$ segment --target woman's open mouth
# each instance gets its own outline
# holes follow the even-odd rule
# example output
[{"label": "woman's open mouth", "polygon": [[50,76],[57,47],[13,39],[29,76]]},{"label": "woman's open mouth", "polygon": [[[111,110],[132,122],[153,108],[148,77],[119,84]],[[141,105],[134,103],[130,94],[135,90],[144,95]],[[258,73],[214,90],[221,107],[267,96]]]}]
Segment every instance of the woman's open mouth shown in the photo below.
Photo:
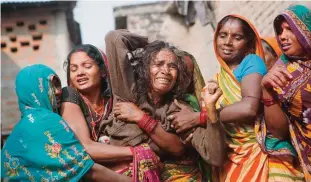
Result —
[{"label": "woman's open mouth", "polygon": [[169,84],[171,81],[172,80],[167,78],[161,77],[157,78],[156,77],[157,82],[164,84]]},{"label": "woman's open mouth", "polygon": [[283,51],[286,51],[290,49],[291,45],[292,44],[286,43],[282,44],[281,43],[281,48],[282,46]]},{"label": "woman's open mouth", "polygon": [[77,81],[78,85],[82,85],[86,84],[89,79],[87,78],[79,78],[81,79],[77,79]]},{"label": "woman's open mouth", "polygon": [[222,51],[225,55],[229,55],[234,51],[231,49],[222,49]]}]

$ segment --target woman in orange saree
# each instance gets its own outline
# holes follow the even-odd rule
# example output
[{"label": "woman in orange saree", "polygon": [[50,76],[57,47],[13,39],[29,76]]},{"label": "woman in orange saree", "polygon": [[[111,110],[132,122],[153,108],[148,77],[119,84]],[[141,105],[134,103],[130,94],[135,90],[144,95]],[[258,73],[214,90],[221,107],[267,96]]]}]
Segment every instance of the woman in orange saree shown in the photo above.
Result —
[{"label": "woman in orange saree", "polygon": [[[264,54],[260,38],[254,26],[244,18],[238,15],[228,15],[219,22],[216,31],[214,39],[214,47],[217,58],[221,66],[221,70],[216,76],[217,82],[223,93],[217,104],[219,119],[223,124],[226,136],[226,142],[228,149],[228,159],[219,172],[220,181],[278,181],[276,180],[289,181],[300,180],[299,175],[301,173],[294,168],[288,169],[279,162],[276,168],[280,170],[272,177],[269,170],[273,168],[273,163],[270,162],[270,155],[266,152],[262,148],[256,137],[255,123],[259,121],[262,114],[260,110],[261,92],[261,82],[262,78],[267,72],[264,61]],[[281,178],[275,178],[276,175]]]}]

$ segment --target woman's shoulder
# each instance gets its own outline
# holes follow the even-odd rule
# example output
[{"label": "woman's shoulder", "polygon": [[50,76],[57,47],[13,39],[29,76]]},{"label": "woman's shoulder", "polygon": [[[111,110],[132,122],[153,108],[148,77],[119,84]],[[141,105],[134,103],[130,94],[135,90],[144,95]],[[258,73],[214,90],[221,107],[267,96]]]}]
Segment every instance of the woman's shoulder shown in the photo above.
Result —
[{"label": "woman's shoulder", "polygon": [[62,102],[71,102],[79,105],[79,104],[81,101],[81,97],[78,91],[75,89],[69,86],[62,88]]},{"label": "woman's shoulder", "polygon": [[255,54],[250,54],[246,56],[243,60],[241,64],[245,69],[253,68],[252,69],[252,70],[256,70],[260,71],[264,73],[266,72],[266,66],[263,59],[259,56]]},{"label": "woman's shoulder", "polygon": [[239,66],[233,72],[240,83],[244,77],[250,74],[257,73],[258,73],[263,76],[267,73],[267,69],[265,64],[261,57],[255,54],[249,54],[244,58]]}]

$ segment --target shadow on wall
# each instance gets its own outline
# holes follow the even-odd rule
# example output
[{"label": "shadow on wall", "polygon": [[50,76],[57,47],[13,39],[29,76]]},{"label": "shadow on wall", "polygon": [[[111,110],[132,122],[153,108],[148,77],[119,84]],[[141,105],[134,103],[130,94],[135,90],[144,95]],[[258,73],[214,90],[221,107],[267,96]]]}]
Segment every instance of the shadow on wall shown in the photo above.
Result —
[{"label": "shadow on wall", "polygon": [[2,51],[1,52],[1,86],[1,136],[1,144],[3,144],[3,140],[5,140],[9,133],[17,122],[18,122],[20,118],[20,114],[18,106],[17,98],[15,90],[15,79],[17,74],[20,70],[20,69],[15,63],[7,54]]}]

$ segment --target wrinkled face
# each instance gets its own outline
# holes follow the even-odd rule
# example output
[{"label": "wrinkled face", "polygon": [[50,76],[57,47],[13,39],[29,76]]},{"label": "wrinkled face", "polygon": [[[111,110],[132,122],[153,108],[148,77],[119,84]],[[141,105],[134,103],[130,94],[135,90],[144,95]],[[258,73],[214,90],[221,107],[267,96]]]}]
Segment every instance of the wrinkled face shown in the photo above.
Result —
[{"label": "wrinkled face", "polygon": [[304,51],[302,47],[298,41],[297,38],[286,21],[285,20],[281,23],[280,30],[277,35],[281,46],[281,48],[286,55],[289,56],[304,56]]},{"label": "wrinkled face", "polygon": [[151,81],[152,91],[153,92],[159,95],[163,95],[169,92],[174,86],[176,82],[178,74],[177,59],[175,55],[172,51],[165,49],[163,49],[157,53],[154,57],[150,64],[150,77]]},{"label": "wrinkled face", "polygon": [[81,92],[90,92],[92,88],[99,89],[100,87],[101,81],[101,77],[104,74],[100,71],[99,67],[94,60],[87,55],[87,53],[80,51],[82,52],[79,52],[73,53],[70,59],[70,69],[69,67],[70,73],[70,83],[73,87],[78,89]]},{"label": "wrinkled face", "polygon": [[62,91],[60,79],[56,76],[55,75],[51,78],[51,82],[52,88],[54,92],[57,104],[58,109],[61,105],[61,99]]},{"label": "wrinkled face", "polygon": [[241,62],[249,50],[248,43],[248,41],[243,31],[241,22],[235,19],[229,19],[221,28],[217,36],[216,43],[216,48],[219,55],[226,63],[235,62]]}]

